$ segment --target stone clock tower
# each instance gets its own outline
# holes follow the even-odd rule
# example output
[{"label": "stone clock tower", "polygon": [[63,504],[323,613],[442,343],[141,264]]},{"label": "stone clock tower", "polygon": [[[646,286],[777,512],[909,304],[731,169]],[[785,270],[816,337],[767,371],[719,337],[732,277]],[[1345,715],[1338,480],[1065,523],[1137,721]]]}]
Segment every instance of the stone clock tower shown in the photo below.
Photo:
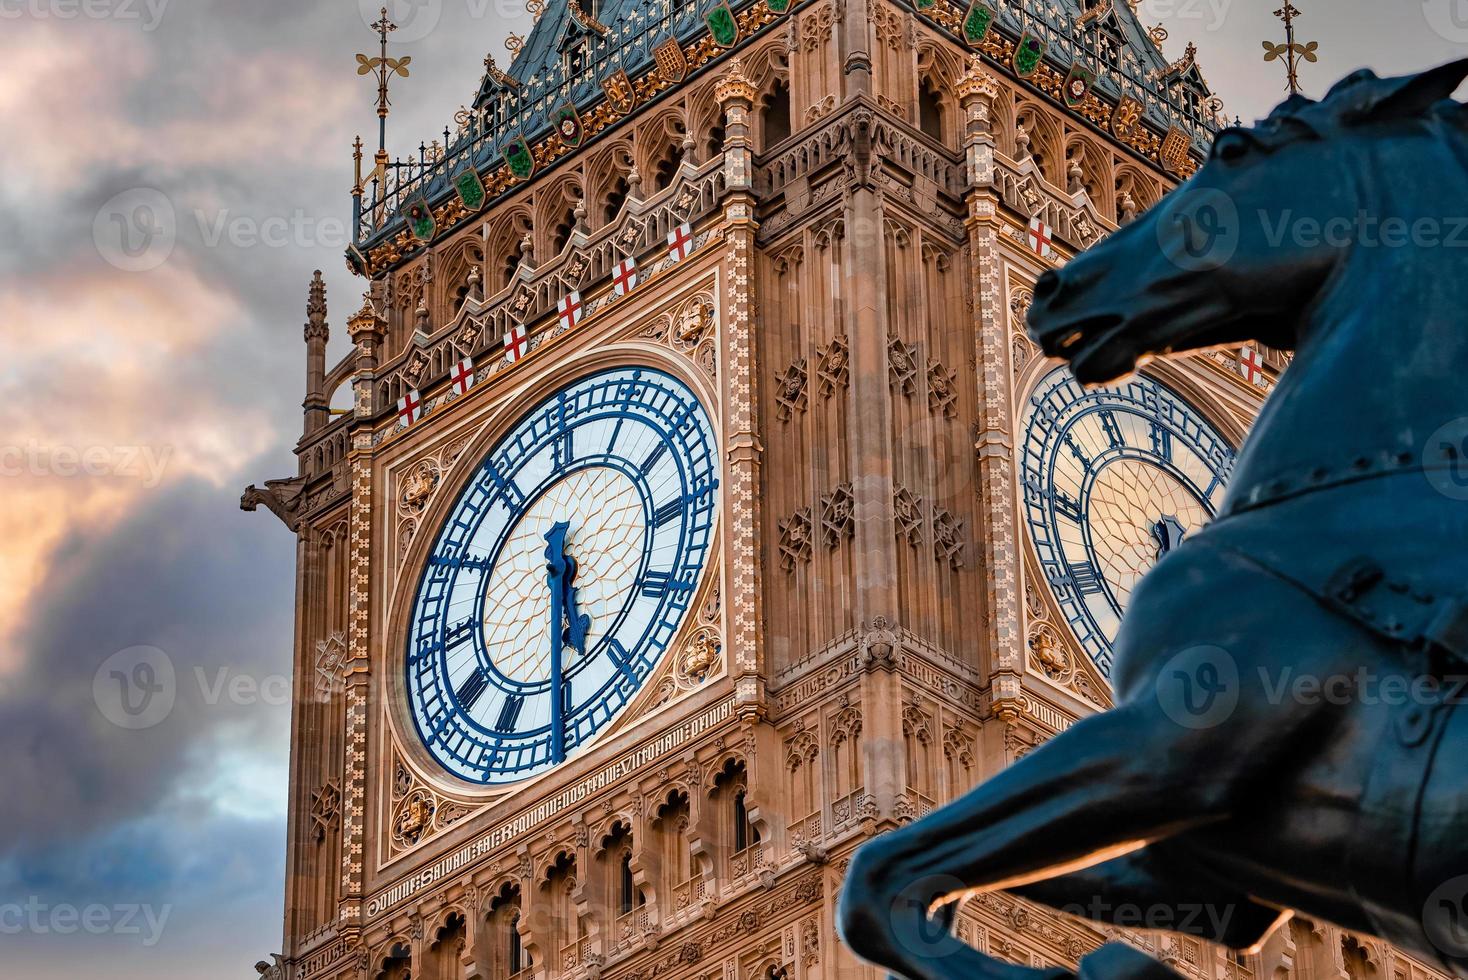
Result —
[{"label": "stone clock tower", "polygon": [[[304,432],[298,476],[246,491],[245,507],[268,506],[298,535],[295,677],[284,953],[266,972],[299,980],[651,980],[821,980],[875,976],[837,943],[831,915],[847,861],[860,842],[938,807],[1109,700],[1110,639],[1133,582],[1169,547],[1208,519],[1249,421],[1284,359],[1260,347],[1159,362],[1128,383],[1088,393],[1038,356],[1021,329],[1034,278],[1154,204],[1203,158],[1217,109],[1191,50],[1172,62],[1127,4],[1108,0],[700,0],[548,0],[512,63],[488,70],[445,147],[359,176],[351,264],[369,288],[346,322],[351,354],[327,366],[328,312],[319,273],[309,292]],[[1413,980],[1423,967],[1379,943],[1296,919],[1259,955],[1234,955],[1186,939],[1085,924],[996,893],[967,903],[958,927],[969,942],[1024,963],[1066,964],[1118,933],[1198,980],[1281,976]]]}]

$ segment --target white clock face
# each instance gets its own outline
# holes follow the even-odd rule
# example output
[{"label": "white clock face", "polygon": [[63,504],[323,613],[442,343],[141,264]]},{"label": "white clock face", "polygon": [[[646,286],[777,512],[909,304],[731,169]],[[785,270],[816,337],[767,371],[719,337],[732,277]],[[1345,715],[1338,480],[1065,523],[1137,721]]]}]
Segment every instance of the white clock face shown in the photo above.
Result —
[{"label": "white clock face", "polygon": [[454,775],[483,785],[515,781],[557,765],[604,727],[637,693],[673,639],[690,605],[711,544],[717,501],[717,453],[709,418],[693,392],[667,374],[645,369],[616,369],[581,380],[535,407],[489,453],[440,530],[420,585],[407,651],[407,682],[416,727],[428,751]]},{"label": "white clock face", "polygon": [[1134,587],[1160,558],[1216,515],[1234,459],[1234,449],[1201,413],[1159,382],[1140,376],[1124,384],[1085,390],[1063,366],[1041,379],[1030,399],[1024,427],[1021,463],[1026,519],[1044,577],[1081,645],[1106,677],[1110,675],[1113,642]]}]

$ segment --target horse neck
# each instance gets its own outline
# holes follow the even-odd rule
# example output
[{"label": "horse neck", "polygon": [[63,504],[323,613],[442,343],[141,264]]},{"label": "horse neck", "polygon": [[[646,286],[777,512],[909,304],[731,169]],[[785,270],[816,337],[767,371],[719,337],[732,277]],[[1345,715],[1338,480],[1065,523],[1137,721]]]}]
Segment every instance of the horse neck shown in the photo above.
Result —
[{"label": "horse neck", "polygon": [[[1395,245],[1383,238],[1384,225],[1358,227],[1359,240],[1330,281],[1329,290],[1297,328],[1297,353],[1259,417],[1236,470],[1231,493],[1237,499],[1257,486],[1323,469],[1333,474],[1348,470],[1363,458],[1376,462],[1410,453],[1420,458],[1431,436],[1447,422],[1468,417],[1468,189],[1468,167],[1458,145],[1432,159],[1372,160],[1375,175],[1361,184],[1383,189],[1381,200],[1363,205],[1363,213],[1376,219],[1401,218],[1410,230],[1418,220],[1436,222],[1437,245]],[[1434,166],[1442,179],[1384,179],[1383,174],[1431,173]]]}]

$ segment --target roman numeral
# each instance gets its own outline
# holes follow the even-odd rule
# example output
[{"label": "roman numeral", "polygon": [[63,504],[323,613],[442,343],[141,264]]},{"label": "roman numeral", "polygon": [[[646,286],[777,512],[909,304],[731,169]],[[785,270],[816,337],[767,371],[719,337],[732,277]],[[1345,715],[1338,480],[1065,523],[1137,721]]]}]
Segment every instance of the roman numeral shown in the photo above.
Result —
[{"label": "roman numeral", "polygon": [[456,569],[467,569],[481,571],[488,571],[491,565],[491,559],[487,557],[461,557],[435,556],[430,559],[430,564],[437,567],[444,567]]},{"label": "roman numeral", "polygon": [[1057,489],[1054,493],[1054,506],[1056,513],[1067,518],[1077,525],[1082,524],[1082,512],[1080,502],[1061,491]]},{"label": "roman numeral", "polygon": [[646,458],[641,465],[641,469],[644,474],[650,473],[667,451],[669,445],[664,441],[659,441],[655,447]]},{"label": "roman numeral", "polygon": [[477,622],[473,616],[450,628],[445,635],[444,646],[447,650],[457,645],[473,635]]},{"label": "roman numeral", "polygon": [[681,517],[685,503],[684,498],[680,497],[663,504],[654,512],[654,525],[660,528]]},{"label": "roman numeral", "polygon": [[1151,426],[1151,441],[1154,454],[1163,460],[1172,461],[1172,436],[1170,431],[1154,422]]},{"label": "roman numeral", "polygon": [[674,579],[671,572],[651,570],[646,573],[641,589],[642,594],[650,598],[661,599],[670,592],[691,592],[693,588],[693,583]]},{"label": "roman numeral", "polygon": [[493,727],[495,731],[502,733],[510,733],[514,731],[519,716],[523,707],[524,699],[518,695],[509,695],[504,702],[499,715]]},{"label": "roman numeral", "polygon": [[1067,433],[1064,439],[1064,443],[1069,451],[1080,464],[1083,469],[1089,469],[1091,464],[1091,459],[1083,449],[1071,433]]},{"label": "roman numeral", "polygon": [[564,467],[575,459],[574,438],[574,429],[568,427],[562,429],[556,439],[554,450],[557,467]]},{"label": "roman numeral", "polygon": [[606,648],[608,655],[623,676],[634,688],[639,684],[631,666],[631,657],[621,643],[616,638],[609,638],[606,643]]},{"label": "roman numeral", "polygon": [[1094,566],[1087,562],[1070,565],[1069,575],[1076,588],[1083,594],[1090,594],[1099,593],[1103,587],[1100,575]]},{"label": "roman numeral", "polygon": [[465,712],[472,710],[475,703],[488,687],[488,681],[482,670],[476,668],[465,680],[455,693],[455,698]]},{"label": "roman numeral", "polygon": [[1113,413],[1108,411],[1101,411],[1098,415],[1103,429],[1109,440],[1112,447],[1117,448],[1123,447],[1126,443],[1119,426]]}]

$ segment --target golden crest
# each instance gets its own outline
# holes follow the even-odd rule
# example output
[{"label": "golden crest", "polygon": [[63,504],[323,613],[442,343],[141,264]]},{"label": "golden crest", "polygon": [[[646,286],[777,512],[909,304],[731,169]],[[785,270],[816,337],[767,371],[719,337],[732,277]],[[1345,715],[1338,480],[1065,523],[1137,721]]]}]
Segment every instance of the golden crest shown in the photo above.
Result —
[{"label": "golden crest", "polygon": [[1143,104],[1131,96],[1122,96],[1111,119],[1111,127],[1114,134],[1120,138],[1125,138],[1133,132],[1139,124],[1143,108]]},{"label": "golden crest", "polygon": [[1188,159],[1189,150],[1191,146],[1191,140],[1185,132],[1176,126],[1172,126],[1160,144],[1158,151],[1158,160],[1167,171],[1176,173]]},{"label": "golden crest", "polygon": [[620,69],[602,81],[602,86],[610,104],[617,112],[624,115],[630,112],[635,106],[636,102],[634,89],[630,78],[625,70]]},{"label": "golden crest", "polygon": [[682,82],[687,75],[688,64],[685,54],[676,39],[670,38],[657,46],[653,51],[657,67],[662,77],[671,83]]}]

